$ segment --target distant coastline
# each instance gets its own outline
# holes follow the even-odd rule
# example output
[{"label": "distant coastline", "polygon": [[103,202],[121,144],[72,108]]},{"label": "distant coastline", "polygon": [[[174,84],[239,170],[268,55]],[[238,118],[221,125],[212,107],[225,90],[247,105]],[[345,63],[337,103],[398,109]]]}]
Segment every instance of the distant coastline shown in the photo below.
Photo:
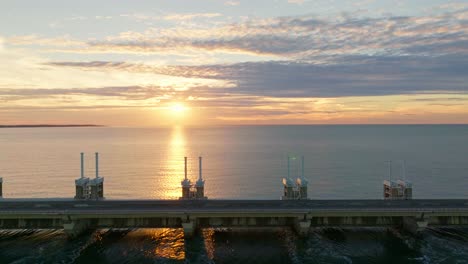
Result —
[{"label": "distant coastline", "polygon": [[102,127],[102,125],[86,124],[65,124],[61,125],[43,124],[34,125],[30,124],[23,124],[21,125],[0,125],[0,128],[37,128],[64,127]]}]

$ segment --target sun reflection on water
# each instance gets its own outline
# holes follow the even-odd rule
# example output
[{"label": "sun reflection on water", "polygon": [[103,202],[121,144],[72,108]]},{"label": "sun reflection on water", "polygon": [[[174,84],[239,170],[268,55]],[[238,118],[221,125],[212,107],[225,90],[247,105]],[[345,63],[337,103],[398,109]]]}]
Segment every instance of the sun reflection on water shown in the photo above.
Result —
[{"label": "sun reflection on water", "polygon": [[182,229],[164,228],[159,229],[152,229],[147,231],[151,237],[154,242],[156,242],[156,246],[153,252],[156,257],[160,258],[178,260],[185,260],[185,246],[183,230]]},{"label": "sun reflection on water", "polygon": [[171,139],[168,145],[168,156],[165,161],[164,170],[164,175],[162,184],[164,193],[164,199],[177,199],[181,194],[180,183],[183,177],[184,173],[183,157],[186,155],[186,144],[185,137],[184,128],[180,126],[175,126],[172,130],[171,135]]},{"label": "sun reflection on water", "polygon": [[210,228],[207,228],[202,230],[202,234],[206,251],[207,257],[211,260],[215,259],[214,258],[215,248],[215,241],[214,236],[215,232],[214,229]]}]

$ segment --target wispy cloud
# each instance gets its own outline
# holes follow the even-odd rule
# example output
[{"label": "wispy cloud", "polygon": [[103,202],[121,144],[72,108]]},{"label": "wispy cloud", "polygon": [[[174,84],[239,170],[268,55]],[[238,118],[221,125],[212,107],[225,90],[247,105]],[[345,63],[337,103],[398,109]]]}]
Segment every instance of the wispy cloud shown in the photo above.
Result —
[{"label": "wispy cloud", "polygon": [[163,18],[163,19],[168,20],[180,21],[191,20],[201,18],[211,18],[223,16],[219,13],[179,13],[177,14],[173,14],[165,15]]},{"label": "wispy cloud", "polygon": [[173,76],[190,77],[224,80],[234,86],[221,87],[237,93],[245,94],[266,95],[276,97],[333,97],[366,96],[426,93],[438,94],[453,93],[468,94],[466,69],[468,65],[468,56],[450,56],[435,57],[405,56],[343,56],[335,58],[326,64],[316,64],[308,62],[280,62],[276,61],[249,63],[191,66],[159,66],[118,62],[52,62],[47,65],[59,67],[74,67],[91,70],[111,70],[160,74]]},{"label": "wispy cloud", "polygon": [[134,13],[122,14],[118,16],[120,17],[129,18],[133,19],[137,21],[162,21],[167,20],[165,21],[182,22],[187,22],[193,20],[202,20],[205,22],[210,19],[222,17],[222,14],[218,13],[168,13],[157,12],[152,14],[138,13]]},{"label": "wispy cloud", "polygon": [[[6,40],[13,45],[54,45],[62,47],[68,45],[73,47],[60,50],[65,52],[110,53],[164,53],[171,52],[179,54],[199,51],[221,53],[238,53],[279,56],[284,59],[302,60],[327,55],[408,55],[437,56],[447,54],[468,53],[468,9],[460,9],[435,16],[362,18],[346,14],[330,19],[326,19],[309,16],[285,17],[262,19],[250,19],[242,23],[238,23],[207,27],[190,27],[150,28],[142,32],[124,32],[117,35],[85,42],[73,40],[68,37],[42,39],[36,36],[19,36]],[[166,14],[162,19],[179,20],[190,20],[196,18],[215,18],[221,15],[217,13]]]},{"label": "wispy cloud", "polygon": [[287,0],[288,3],[295,4],[302,4],[306,1],[304,0]]},{"label": "wispy cloud", "polygon": [[[460,10],[437,16],[417,17],[358,18],[346,16],[333,20],[320,19],[308,16],[267,19],[251,19],[244,23],[225,25],[220,27],[200,28],[181,28],[159,29],[155,28],[141,33],[136,32],[118,36],[110,37],[106,40],[97,40],[88,43],[89,47],[88,51],[97,50],[137,52],[165,52],[169,50],[176,50],[180,52],[191,50],[201,50],[213,52],[242,52],[246,53],[275,55],[301,59],[319,55],[393,54],[408,55],[428,55],[453,54],[461,51],[466,52],[468,30],[467,21],[464,17],[468,14],[468,10]],[[186,16],[180,15],[170,17],[184,19],[194,16],[190,14]],[[217,14],[208,14],[212,16]]]},{"label": "wispy cloud", "polygon": [[0,35],[0,51],[1,53],[4,49],[4,40]]},{"label": "wispy cloud", "polygon": [[238,1],[226,1],[223,3],[227,6],[236,6],[240,5],[240,2]]},{"label": "wispy cloud", "polygon": [[410,99],[407,101],[416,102],[435,102],[446,101],[459,102],[468,101],[468,98],[464,97],[449,97],[447,98],[441,97],[437,98],[416,98]]},{"label": "wispy cloud", "polygon": [[78,48],[76,47],[83,48],[86,46],[86,42],[72,39],[70,36],[52,37],[47,38],[32,34],[33,35],[26,35],[9,37],[6,41],[8,45],[17,46],[31,45],[32,46],[44,46],[57,47]]},{"label": "wispy cloud", "polygon": [[[213,53],[240,53],[256,55],[277,56],[278,59],[297,60],[316,60],[319,56],[323,61],[327,56],[374,55],[399,56],[403,55],[436,56],[451,54],[468,54],[468,9],[462,8],[435,16],[401,17],[394,16],[374,18],[361,18],[346,14],[330,19],[319,18],[312,16],[283,17],[263,19],[250,19],[245,22],[222,25],[179,27],[160,28],[154,27],[141,32],[128,31],[101,39],[82,41],[72,39],[68,36],[53,38],[41,38],[35,35],[10,37],[5,41],[9,45],[37,45],[58,47],[61,52],[108,53],[130,53],[183,54],[200,52]],[[215,18],[222,15],[218,13],[186,13],[165,15],[163,19],[182,21],[198,18]]]}]

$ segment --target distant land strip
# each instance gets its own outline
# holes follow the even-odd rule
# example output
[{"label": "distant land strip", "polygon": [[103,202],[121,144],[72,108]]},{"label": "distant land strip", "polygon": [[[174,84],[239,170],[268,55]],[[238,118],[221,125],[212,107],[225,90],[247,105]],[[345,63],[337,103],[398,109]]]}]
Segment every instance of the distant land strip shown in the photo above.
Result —
[{"label": "distant land strip", "polygon": [[60,125],[44,124],[30,125],[32,124],[23,124],[21,125],[0,125],[0,128],[32,128],[51,127],[102,127],[102,125],[86,124],[64,124]]}]

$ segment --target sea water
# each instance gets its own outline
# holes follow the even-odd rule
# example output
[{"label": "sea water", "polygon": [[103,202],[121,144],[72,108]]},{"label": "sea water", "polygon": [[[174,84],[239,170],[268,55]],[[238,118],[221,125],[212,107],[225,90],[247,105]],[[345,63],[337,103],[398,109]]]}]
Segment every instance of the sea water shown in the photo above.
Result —
[{"label": "sea water", "polygon": [[[3,197],[19,198],[74,197],[74,180],[80,176],[80,152],[85,152],[85,173],[87,177],[95,177],[94,152],[100,152],[100,176],[105,178],[105,198],[110,199],[176,199],[181,195],[180,186],[184,171],[183,157],[187,155],[189,179],[196,180],[198,176],[198,157],[203,156],[203,177],[206,181],[205,194],[211,199],[279,199],[282,192],[281,178],[287,175],[287,156],[291,159],[290,175],[295,178],[301,174],[301,155],[305,161],[304,168],[305,176],[309,181],[309,198],[314,199],[381,199],[383,180],[403,178],[413,182],[413,198],[468,198],[468,125],[341,125],[337,126],[239,126],[217,127],[122,128],[106,127],[71,128],[0,128],[0,175],[3,179]],[[468,230],[429,229],[419,237],[406,236],[397,230],[379,229],[316,229],[307,239],[300,239],[286,227],[275,230],[239,231],[216,229],[204,229],[193,239],[185,240],[181,229],[98,230],[74,240],[68,240],[61,230],[46,231],[17,230],[0,232],[0,263],[170,263],[174,262],[215,263],[468,263]],[[402,170],[404,160],[407,171]]]}]

